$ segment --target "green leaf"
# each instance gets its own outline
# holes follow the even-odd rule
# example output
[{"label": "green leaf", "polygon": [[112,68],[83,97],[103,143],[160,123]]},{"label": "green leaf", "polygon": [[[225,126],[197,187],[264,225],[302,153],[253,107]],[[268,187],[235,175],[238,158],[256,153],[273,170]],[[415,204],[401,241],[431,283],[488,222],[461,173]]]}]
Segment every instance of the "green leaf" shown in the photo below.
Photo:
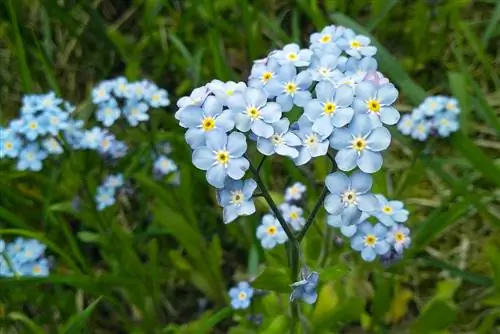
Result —
[{"label": "green leaf", "polygon": [[252,283],[252,287],[259,289],[273,291],[283,293],[291,293],[292,290],[290,286],[291,283],[285,271],[275,268],[266,268]]},{"label": "green leaf", "polygon": [[346,263],[342,262],[334,266],[319,269],[318,271],[320,278],[320,280],[325,282],[328,281],[336,281],[338,280],[347,274],[350,270],[350,269]]},{"label": "green leaf", "polygon": [[464,271],[459,268],[439,259],[434,257],[430,255],[426,255],[418,259],[422,260],[425,264],[445,270],[453,277],[458,277],[463,280],[479,285],[486,286],[491,286],[492,282],[491,278]]},{"label": "green leaf", "polygon": [[430,333],[434,331],[438,331],[446,329],[450,324],[454,323],[457,317],[457,310],[455,306],[450,302],[442,300],[439,300],[432,302],[413,324],[411,327],[411,333],[419,334],[424,333]]},{"label": "green leaf", "polygon": [[489,259],[494,278],[494,282],[497,290],[500,292],[500,248],[493,245],[488,245],[486,248],[486,252],[488,259]]},{"label": "green leaf", "polygon": [[482,42],[485,48],[486,46],[487,48],[488,43],[498,25],[500,21],[500,2],[497,2],[497,3],[494,10],[487,27],[484,32],[482,38]]},{"label": "green leaf", "polygon": [[93,302],[83,311],[71,317],[65,325],[61,333],[66,334],[71,334],[80,333],[84,330],[87,323],[92,313],[102,298],[103,297],[99,297]]},{"label": "green leaf", "polygon": [[214,314],[204,321],[198,325],[198,328],[196,333],[201,333],[199,334],[210,332],[210,330],[214,328],[218,323],[222,321],[228,317],[232,314],[232,309],[229,307],[225,307]]},{"label": "green leaf", "polygon": [[461,112],[460,113],[460,130],[467,134],[469,128],[471,117],[471,102],[470,95],[467,91],[467,77],[465,74],[456,72],[448,72],[448,78],[449,84],[451,88],[452,95],[458,99]]},{"label": "green leaf", "polygon": [[39,334],[44,334],[45,330],[41,327],[37,325],[34,321],[25,315],[21,313],[17,312],[12,312],[7,315],[7,317],[11,320],[21,322],[25,327],[27,330],[28,328],[30,333]]}]

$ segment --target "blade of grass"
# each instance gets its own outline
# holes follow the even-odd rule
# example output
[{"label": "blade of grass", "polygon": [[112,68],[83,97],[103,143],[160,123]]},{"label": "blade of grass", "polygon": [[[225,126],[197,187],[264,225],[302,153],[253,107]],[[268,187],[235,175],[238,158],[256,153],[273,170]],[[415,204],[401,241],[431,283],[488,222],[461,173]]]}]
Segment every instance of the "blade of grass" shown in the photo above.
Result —
[{"label": "blade of grass", "polygon": [[70,318],[61,331],[61,333],[66,334],[80,333],[84,330],[87,324],[92,313],[102,299],[102,295],[93,302],[83,311],[77,314]]},{"label": "blade of grass", "polygon": [[482,42],[485,48],[486,46],[487,48],[490,38],[492,37],[495,30],[497,28],[500,21],[500,3],[499,1],[496,5],[489,22],[487,27],[484,32],[482,38]]},{"label": "blade of grass", "polygon": [[470,122],[471,118],[471,102],[470,95],[467,91],[467,77],[465,74],[457,72],[448,72],[448,80],[453,96],[458,99],[461,112],[460,113],[460,130],[464,132],[467,135],[469,131]]},{"label": "blade of grass", "polygon": [[371,32],[383,19],[387,16],[394,6],[398,4],[399,0],[387,0],[383,2],[382,8],[376,16],[372,18],[368,24],[366,25],[366,29]]}]

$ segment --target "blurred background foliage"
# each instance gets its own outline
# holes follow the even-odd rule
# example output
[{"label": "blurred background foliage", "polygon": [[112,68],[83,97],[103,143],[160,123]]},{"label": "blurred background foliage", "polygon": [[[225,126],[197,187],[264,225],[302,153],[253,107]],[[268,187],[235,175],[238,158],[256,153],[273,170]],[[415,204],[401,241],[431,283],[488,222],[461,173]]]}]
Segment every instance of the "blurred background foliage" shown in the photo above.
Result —
[{"label": "blurred background foliage", "polygon": [[[90,113],[88,98],[91,87],[104,79],[124,74],[130,79],[149,78],[170,92],[172,100],[215,78],[222,80],[245,80],[254,60],[266,56],[269,51],[292,41],[305,44],[309,35],[329,24],[342,24],[373,36],[379,44],[378,60],[382,71],[400,88],[399,111],[408,112],[428,94],[449,94],[458,97],[462,109],[461,131],[449,140],[417,145],[394,133],[393,145],[385,157],[384,170],[376,175],[375,191],[404,201],[410,210],[410,225],[414,230],[414,246],[402,262],[389,268],[367,264],[349,253],[348,247],[334,244],[335,236],[325,227],[323,213],[305,241],[306,259],[310,266],[323,265],[319,300],[315,308],[303,307],[314,333],[345,332],[410,333],[500,333],[500,145],[498,139],[500,131],[500,3],[495,0],[254,0],[3,0],[0,4],[0,122],[17,115],[22,94],[53,91],[75,104],[82,115]],[[70,200],[81,191],[82,178],[94,187],[100,182],[102,169],[73,170],[70,165],[32,175],[0,170],[0,233],[4,239],[20,234],[47,242],[55,264],[53,275],[46,279],[0,279],[0,327],[7,332],[79,332],[71,329],[71,322],[84,321],[89,312],[75,316],[99,296],[105,296],[95,307],[88,326],[90,333],[202,333],[206,332],[227,333],[280,333],[286,331],[287,294],[265,296],[254,307],[265,317],[260,327],[228,309],[226,291],[237,279],[247,279],[259,273],[262,263],[279,268],[287,265],[283,249],[264,253],[253,236],[259,217],[246,218],[224,227],[219,210],[202,174],[191,166],[190,154],[172,114],[174,105],[158,117],[159,138],[168,140],[174,145],[173,157],[181,167],[180,186],[168,188],[149,179],[144,166],[133,169],[133,179],[144,195],[140,203],[121,203],[118,209],[97,217],[91,210],[74,213]],[[319,186],[328,171],[323,159],[302,173],[273,159],[264,176],[279,196],[289,178],[307,183],[311,206],[319,192]],[[139,143],[148,139],[142,133],[131,132],[126,136]],[[341,274],[327,271],[330,265],[345,265]]]}]

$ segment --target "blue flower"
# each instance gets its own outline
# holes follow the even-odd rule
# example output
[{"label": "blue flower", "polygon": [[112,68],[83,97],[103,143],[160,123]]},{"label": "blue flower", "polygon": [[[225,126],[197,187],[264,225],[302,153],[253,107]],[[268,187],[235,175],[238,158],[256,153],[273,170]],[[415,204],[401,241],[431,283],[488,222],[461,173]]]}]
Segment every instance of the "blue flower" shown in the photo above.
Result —
[{"label": "blue flower", "polygon": [[249,162],[243,155],[247,149],[246,139],[244,135],[240,133],[234,132],[228,136],[222,132],[217,131],[212,133],[207,138],[206,145],[197,149],[193,152],[193,163],[197,168],[207,171],[206,176],[208,183],[217,188],[223,188],[227,176],[235,180],[241,179],[249,167]]},{"label": "blue flower", "polygon": [[361,82],[356,86],[355,91],[356,96],[353,105],[356,112],[364,114],[368,114],[374,123],[374,125],[382,125],[379,123],[390,125],[394,125],[399,121],[400,115],[398,111],[391,106],[394,103],[398,96],[398,90],[391,84],[383,85],[379,87],[370,82]]},{"label": "blue flower", "polygon": [[432,124],[429,121],[425,120],[420,120],[415,123],[413,129],[411,133],[411,137],[418,140],[423,141],[425,141],[428,137],[431,131]]},{"label": "blue flower", "polygon": [[6,251],[10,259],[22,263],[30,261],[34,261],[43,255],[46,248],[47,247],[35,239],[16,238],[14,242],[13,242],[6,246]]},{"label": "blue flower", "polygon": [[95,104],[99,104],[108,100],[111,98],[112,89],[114,88],[114,84],[112,82],[108,81],[103,81],[94,88],[93,89],[91,93],[92,97],[92,102]]},{"label": "blue flower", "polygon": [[213,81],[207,84],[207,88],[212,92],[220,103],[227,106],[227,101],[229,97],[233,95],[237,92],[244,92],[247,87],[244,82],[239,82],[237,83],[232,81],[224,82],[217,80],[211,80]]},{"label": "blue flower", "polygon": [[169,105],[170,101],[168,97],[168,93],[165,89],[161,89],[155,86],[146,93],[145,99],[149,104],[150,106],[154,108],[165,107]]},{"label": "blue flower", "polygon": [[426,116],[434,116],[438,113],[443,109],[445,108],[445,102],[447,101],[443,100],[440,96],[431,96],[426,98],[420,107]]},{"label": "blue flower", "polygon": [[326,54],[320,57],[314,55],[311,62],[310,71],[312,76],[312,80],[320,82],[326,80],[331,80],[334,76],[339,70],[337,69],[337,65],[339,61],[339,57],[331,54]]},{"label": "blue flower", "polygon": [[290,285],[293,289],[293,290],[290,296],[290,301],[294,301],[300,299],[308,304],[313,304],[316,302],[318,295],[316,291],[319,279],[319,274],[316,272],[309,273],[301,273],[302,279]]},{"label": "blue flower", "polygon": [[359,226],[367,220],[371,215],[366,212],[362,212],[360,217],[356,220],[352,221],[348,221],[343,219],[342,214],[338,215],[328,215],[327,220],[327,224],[335,228],[340,228],[341,233],[346,237],[350,238],[357,233]]},{"label": "blue flower", "polygon": [[[0,246],[0,252],[4,251],[3,255],[8,258],[9,262],[5,261],[4,257],[0,255],[0,276],[12,277],[13,276],[34,276],[43,277],[48,276],[50,267],[48,260],[44,258],[44,254],[46,246],[34,239],[15,238],[17,239],[13,242],[6,245],[5,250]],[[5,245],[1,240],[0,244]]]},{"label": "blue flower", "polygon": [[177,107],[180,109],[175,113],[175,118],[179,120],[181,115],[186,111],[183,109],[193,106],[198,106],[202,105],[207,97],[209,96],[210,92],[206,86],[202,86],[195,89],[191,92],[190,96],[185,96],[180,98],[177,102]]},{"label": "blue flower", "polygon": [[179,169],[178,168],[174,161],[163,155],[161,155],[155,160],[153,168],[154,173],[156,173],[162,176],[175,172]]},{"label": "blue flower", "polygon": [[113,80],[113,84],[111,86],[112,91],[115,96],[121,98],[128,96],[129,85],[128,80],[124,77],[118,77]]},{"label": "blue flower", "polygon": [[54,136],[58,135],[60,131],[66,129],[67,125],[67,120],[69,117],[69,113],[63,111],[59,109],[59,110],[46,111],[43,115],[41,115],[39,119],[41,128],[44,128],[44,133],[49,133]]},{"label": "blue flower", "polygon": [[110,188],[103,186],[101,186],[97,188],[97,193],[95,198],[97,206],[97,210],[101,211],[108,207],[113,205],[115,202],[115,190],[114,188]]},{"label": "blue flower", "polygon": [[303,214],[303,209],[297,206],[286,203],[283,203],[280,207],[283,217],[288,224],[296,231],[300,231],[304,226],[306,222],[304,217],[302,216]]},{"label": "blue flower", "polygon": [[376,211],[371,214],[378,219],[381,223],[388,227],[390,227],[399,222],[400,223],[405,222],[408,218],[409,213],[407,209],[405,211],[403,202],[399,201],[389,201],[382,195],[376,195],[379,205]]},{"label": "blue flower", "polygon": [[414,127],[414,122],[412,116],[408,114],[401,116],[401,119],[398,124],[397,127],[401,133],[405,135],[409,135],[412,131]]},{"label": "blue flower", "polygon": [[289,131],[289,119],[284,118],[271,125],[273,126],[274,134],[269,138],[257,137],[257,148],[259,152],[263,154],[268,156],[276,153],[283,156],[287,156],[293,159],[297,158],[299,153],[295,147],[301,145],[301,139],[293,133]]},{"label": "blue flower", "polygon": [[98,148],[101,141],[104,137],[105,133],[101,128],[97,127],[93,127],[91,130],[87,130],[82,133],[82,139],[81,137],[80,147],[86,149],[96,149]]},{"label": "blue flower", "polygon": [[234,117],[230,110],[223,110],[223,105],[215,96],[208,96],[202,107],[191,107],[189,112],[181,114],[180,121],[183,127],[189,128],[185,135],[185,139],[192,149],[195,149],[205,145],[208,134],[214,131],[230,132],[234,127]]},{"label": "blue flower", "polygon": [[309,71],[303,71],[298,74],[296,68],[292,65],[286,65],[281,67],[277,75],[268,82],[266,89],[270,96],[271,97],[276,97],[276,102],[282,106],[284,112],[287,112],[291,110],[294,104],[300,107],[304,107],[311,98],[311,94],[308,89],[312,82],[312,77]]},{"label": "blue flower", "polygon": [[39,95],[24,95],[22,99],[21,112],[23,116],[35,114],[38,111],[42,110],[41,100]]},{"label": "blue flower", "polygon": [[450,98],[446,98],[445,110],[453,114],[459,114],[460,112],[460,110],[458,106],[458,102],[456,98],[448,97]]},{"label": "blue flower", "polygon": [[341,172],[335,172],[327,176],[325,183],[330,193],[326,198],[324,202],[324,206],[327,212],[332,215],[340,215],[344,225],[352,224],[353,222],[361,217],[362,212],[370,212],[375,210],[378,206],[378,202],[375,196],[370,192],[372,185],[372,176],[359,171],[354,173],[349,177]]},{"label": "blue flower", "polygon": [[47,153],[39,147],[37,143],[32,143],[22,149],[19,154],[19,159],[17,165],[17,169],[22,171],[27,170],[36,171],[40,171],[42,168],[42,161],[47,157]]},{"label": "blue flower", "polygon": [[46,259],[40,259],[40,260],[27,263],[22,265],[20,269],[21,276],[42,277],[47,277],[49,274],[49,261]]},{"label": "blue flower", "polygon": [[295,182],[292,186],[286,188],[285,193],[285,201],[289,202],[293,201],[297,201],[301,200],[306,190],[306,186],[303,184],[299,182]]},{"label": "blue flower", "polygon": [[313,123],[310,121],[304,115],[297,121],[298,126],[298,130],[293,132],[301,139],[302,143],[301,147],[299,149],[299,155],[294,161],[295,165],[299,166],[307,163],[314,157],[322,156],[327,154],[328,148],[328,136],[324,136],[312,130]]},{"label": "blue flower", "polygon": [[140,122],[149,120],[149,116],[148,112],[149,108],[147,104],[143,102],[139,102],[136,100],[128,100],[124,108],[123,112],[129,124],[134,127],[138,125]]},{"label": "blue flower", "polygon": [[116,189],[123,186],[124,184],[124,178],[123,174],[119,173],[114,175],[109,175],[105,180],[103,185],[107,188],[111,188]]},{"label": "blue flower", "polygon": [[297,67],[304,67],[309,65],[312,54],[312,51],[308,49],[300,49],[299,45],[293,43],[285,45],[283,49],[276,52],[271,56],[277,59],[280,65],[287,65],[291,64]]},{"label": "blue flower", "polygon": [[0,127],[0,159],[5,158],[3,157],[15,158],[18,156],[20,151],[22,147],[22,142],[19,138],[16,133],[15,133],[9,129],[5,129]]},{"label": "blue flower", "polygon": [[279,70],[281,66],[279,64],[277,59],[273,58],[269,58],[265,63],[254,63],[249,78],[248,86],[255,88],[263,88],[265,91],[267,83],[277,75]]},{"label": "blue flower", "polygon": [[337,129],[330,138],[330,145],[338,151],[335,158],[338,168],[343,171],[349,171],[353,169],[357,166],[364,172],[371,173],[377,172],[381,168],[383,160],[380,151],[387,149],[391,140],[391,136],[388,130],[383,127],[373,127],[373,124],[367,115],[359,115],[354,117],[350,125],[346,128]]},{"label": "blue flower", "polygon": [[350,107],[353,100],[353,91],[348,85],[341,85],[336,89],[332,83],[324,81],[317,84],[315,89],[317,98],[308,102],[305,107],[305,115],[313,123],[312,130],[324,136],[329,136],[333,131],[335,127],[339,128],[348,124],[352,119],[355,111]]},{"label": "blue flower", "polygon": [[58,111],[60,110],[59,106],[62,102],[62,100],[56,97],[55,93],[53,92],[49,92],[51,93],[43,94],[39,95],[39,110],[44,110],[45,112]]},{"label": "blue flower", "polygon": [[236,127],[239,131],[246,132],[250,130],[257,136],[267,138],[271,137],[273,135],[274,131],[272,124],[277,122],[281,118],[282,110],[279,104],[274,102],[267,102],[268,95],[261,89],[255,88],[248,88],[243,92],[237,92],[228,98],[228,105],[231,110],[236,113],[235,117]]},{"label": "blue flower", "polygon": [[404,249],[408,248],[411,243],[410,230],[402,224],[396,224],[388,231],[386,239],[387,243],[392,246],[397,253],[402,253]]},{"label": "blue flower", "polygon": [[137,102],[143,99],[148,95],[149,87],[150,83],[144,80],[143,81],[135,82],[129,84],[129,87],[125,96],[127,98],[131,100],[132,101],[137,101]]},{"label": "blue flower", "polygon": [[370,46],[370,40],[368,37],[361,35],[356,35],[353,30],[349,29],[345,29],[342,36],[337,43],[339,47],[343,50],[349,55],[355,58],[359,59],[363,56],[374,56],[378,50],[374,46]]},{"label": "blue flower", "polygon": [[441,137],[448,137],[452,132],[456,132],[458,130],[459,126],[459,125],[456,114],[448,112],[446,112],[435,117],[434,122],[434,128],[436,128],[438,133]]},{"label": "blue flower", "polygon": [[310,39],[311,48],[319,47],[323,47],[329,45],[336,45],[340,37],[344,34],[345,28],[340,26],[329,25],[323,28],[321,32],[318,32],[311,34]]},{"label": "blue flower", "polygon": [[113,125],[116,120],[120,117],[121,112],[117,102],[114,98],[111,98],[106,101],[101,103],[97,112],[96,116],[97,120],[101,122],[104,126],[109,127]]},{"label": "blue flower", "polygon": [[43,140],[42,144],[47,153],[51,154],[58,155],[63,153],[63,148],[59,142],[55,137],[51,137],[44,140]]},{"label": "blue flower", "polygon": [[359,81],[364,80],[368,73],[376,73],[378,65],[376,60],[372,57],[364,57],[360,60],[355,58],[349,58],[346,64],[346,68],[345,75],[348,76],[355,76],[359,77]]},{"label": "blue flower", "polygon": [[29,114],[23,117],[23,125],[21,129],[20,130],[26,137],[29,141],[33,141],[38,137],[47,133],[46,129],[40,121],[40,117],[37,117]]},{"label": "blue flower", "polygon": [[355,236],[351,240],[351,247],[355,250],[360,251],[363,259],[368,262],[372,262],[376,257],[378,255],[383,255],[387,253],[390,249],[390,245],[386,240],[387,232],[387,228],[379,223],[374,226],[370,222],[365,222],[359,226],[359,229]]},{"label": "blue flower", "polygon": [[276,245],[285,243],[288,239],[287,236],[279,222],[272,214],[267,214],[262,217],[261,225],[257,228],[256,235],[261,242],[262,247],[266,249],[273,249]]},{"label": "blue flower", "polygon": [[254,290],[247,282],[243,281],[239,282],[237,286],[230,289],[229,291],[229,295],[231,299],[231,305],[233,309],[245,309],[249,307],[252,298],[254,293]]},{"label": "blue flower", "polygon": [[233,221],[240,216],[247,216],[253,214],[255,211],[255,207],[252,196],[257,186],[256,182],[252,179],[244,180],[234,180],[228,179],[225,184],[224,188],[220,189],[217,194],[217,200],[220,206],[224,207],[223,214],[223,220],[225,224],[227,224]]}]

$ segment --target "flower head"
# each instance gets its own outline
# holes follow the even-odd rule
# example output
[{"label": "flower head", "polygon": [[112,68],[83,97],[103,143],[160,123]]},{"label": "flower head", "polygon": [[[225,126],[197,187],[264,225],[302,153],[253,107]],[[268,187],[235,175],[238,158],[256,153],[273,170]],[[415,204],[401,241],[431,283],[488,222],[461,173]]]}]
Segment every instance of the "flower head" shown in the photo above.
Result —
[{"label": "flower head", "polygon": [[229,291],[229,295],[231,299],[231,305],[233,309],[244,309],[248,308],[251,302],[254,292],[254,290],[247,282],[243,281],[239,282],[237,286],[230,289]]},{"label": "flower head", "polygon": [[287,156],[293,159],[297,158],[299,154],[296,147],[301,145],[301,141],[298,136],[289,130],[289,121],[286,117],[271,125],[274,132],[269,138],[259,137],[257,139],[257,148],[260,153],[268,156],[275,153],[283,156]]},{"label": "flower head", "polygon": [[366,261],[371,262],[375,259],[377,255],[384,255],[389,251],[390,247],[389,243],[386,240],[387,232],[387,228],[379,223],[374,226],[370,222],[366,222],[361,224],[358,231],[351,241],[351,247],[355,250],[360,251],[362,258]]},{"label": "flower head", "polygon": [[297,206],[286,203],[283,203],[280,207],[281,212],[286,222],[296,231],[300,231],[304,226],[306,222],[304,217],[303,216],[303,209]]},{"label": "flower head", "polygon": [[302,146],[298,147],[299,153],[298,157],[293,160],[297,166],[303,165],[310,161],[312,158],[322,156],[327,154],[328,148],[328,136],[319,133],[313,130],[313,124],[304,114],[297,122],[298,129],[293,132],[300,138]]},{"label": "flower head", "polygon": [[247,216],[253,214],[255,211],[255,207],[252,196],[257,186],[256,182],[252,179],[244,180],[236,180],[227,179],[224,188],[220,189],[217,194],[217,198],[219,205],[223,207],[223,219],[226,224],[233,221],[240,216]]},{"label": "flower head", "polygon": [[297,201],[301,200],[306,190],[306,186],[303,184],[299,182],[295,182],[292,186],[286,188],[285,193],[285,201],[289,202],[293,201]]},{"label": "flower head", "polygon": [[393,125],[399,121],[400,116],[398,111],[392,107],[392,105],[398,97],[398,91],[392,84],[388,84],[377,87],[377,86],[370,82],[360,82],[355,89],[356,96],[353,105],[356,112],[363,114],[367,114],[374,123],[375,126],[381,126],[382,124]]},{"label": "flower head", "polygon": [[299,45],[294,43],[285,45],[283,49],[276,52],[271,56],[277,59],[280,65],[293,65],[297,67],[304,67],[309,65],[312,54],[312,51],[308,49],[300,49]]},{"label": "flower head", "polygon": [[178,168],[174,161],[163,155],[159,155],[161,156],[158,156],[154,163],[153,168],[154,173],[156,173],[162,176],[175,172],[179,169]]},{"label": "flower head", "polygon": [[293,289],[293,290],[290,296],[290,301],[294,301],[298,299],[303,301],[308,304],[314,304],[316,301],[318,296],[316,290],[319,279],[319,275],[317,272],[305,273],[304,272],[300,274],[302,279],[290,285]]},{"label": "flower head", "polygon": [[124,108],[123,112],[129,124],[134,127],[138,125],[141,122],[149,120],[149,115],[148,113],[149,107],[146,103],[135,100],[128,100]]},{"label": "flower head", "polygon": [[38,144],[34,143],[29,144],[20,151],[17,165],[17,169],[23,171],[23,170],[40,171],[42,168],[42,164],[43,160],[47,157],[47,152],[41,149]]},{"label": "flower head", "polygon": [[262,247],[266,249],[273,249],[276,245],[285,243],[288,239],[286,234],[276,218],[272,214],[267,214],[263,216],[261,224],[257,229],[256,236],[261,242]]},{"label": "flower head", "polygon": [[403,202],[399,201],[389,201],[381,194],[376,195],[379,205],[377,209],[371,214],[374,216],[383,224],[388,227],[390,227],[397,223],[405,222],[408,218],[409,213],[407,209],[405,211]]},{"label": "flower head", "polygon": [[375,47],[370,45],[370,40],[368,37],[361,35],[356,35],[353,30],[349,29],[345,29],[341,38],[337,41],[339,47],[343,50],[349,55],[355,58],[359,59],[363,56],[374,56],[377,51]]},{"label": "flower head", "polygon": [[311,98],[311,94],[308,89],[312,82],[312,77],[309,71],[303,71],[297,74],[297,69],[292,65],[283,65],[280,69],[277,75],[268,82],[266,89],[270,97],[276,97],[276,102],[280,104],[284,112],[287,112],[291,110],[294,104],[300,107],[304,107]]},{"label": "flower head", "polygon": [[108,207],[113,205],[115,202],[115,188],[106,187],[104,186],[99,186],[97,190],[96,198],[97,208],[100,212],[101,211]]},{"label": "flower head", "polygon": [[266,86],[270,80],[274,78],[278,73],[281,66],[276,58],[269,58],[266,62],[262,63],[254,63],[249,78],[248,86],[255,88],[262,88],[266,91]]},{"label": "flower head", "polygon": [[115,121],[120,117],[121,111],[116,100],[114,98],[110,98],[109,100],[102,102],[99,106],[96,116],[97,120],[101,122],[104,126],[108,127],[114,124]]},{"label": "flower head", "polygon": [[408,228],[401,224],[395,224],[388,232],[386,237],[386,241],[392,246],[397,253],[402,253],[404,249],[408,248],[411,244],[410,231]]}]

